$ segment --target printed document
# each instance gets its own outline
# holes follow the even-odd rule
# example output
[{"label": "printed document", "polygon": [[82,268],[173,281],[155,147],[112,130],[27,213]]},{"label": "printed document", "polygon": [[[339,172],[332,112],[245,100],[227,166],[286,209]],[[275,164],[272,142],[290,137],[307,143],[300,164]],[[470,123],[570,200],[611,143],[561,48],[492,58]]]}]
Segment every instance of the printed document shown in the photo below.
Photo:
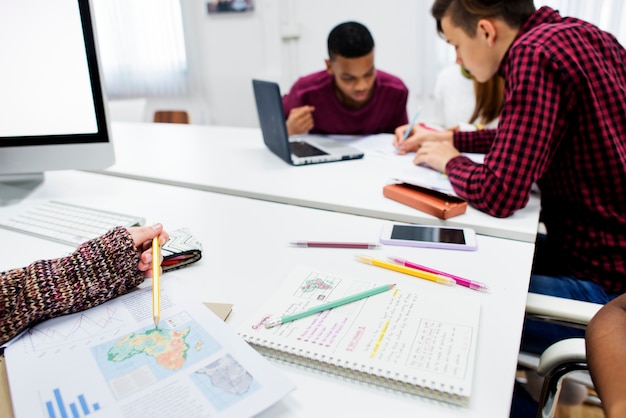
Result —
[{"label": "printed document", "polygon": [[295,388],[277,369],[242,340],[237,334],[199,301],[188,298],[194,293],[172,277],[162,283],[161,298],[161,318],[158,329],[154,326],[151,309],[151,288],[140,289],[83,312],[52,319],[35,326],[13,341],[5,350],[5,355],[15,417],[81,417],[93,414],[98,417],[247,417],[257,415]]}]

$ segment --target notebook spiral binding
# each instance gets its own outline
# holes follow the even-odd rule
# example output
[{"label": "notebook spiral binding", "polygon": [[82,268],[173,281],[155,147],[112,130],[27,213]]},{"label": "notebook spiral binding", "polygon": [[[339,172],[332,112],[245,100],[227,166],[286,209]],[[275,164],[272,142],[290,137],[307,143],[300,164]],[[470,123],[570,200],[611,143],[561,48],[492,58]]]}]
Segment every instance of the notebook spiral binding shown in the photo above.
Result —
[{"label": "notebook spiral binding", "polygon": [[432,387],[434,382],[430,383],[424,379],[412,379],[408,376],[380,370],[354,363],[345,362],[342,364],[332,357],[320,356],[313,352],[301,350],[295,350],[291,347],[275,344],[266,340],[243,334],[242,338],[255,349],[263,355],[273,359],[302,366],[326,373],[330,375],[346,378],[353,381],[377,386],[385,389],[394,390],[466,407],[469,403],[469,397],[464,395],[459,388],[451,387],[446,388],[443,384],[438,388]]}]

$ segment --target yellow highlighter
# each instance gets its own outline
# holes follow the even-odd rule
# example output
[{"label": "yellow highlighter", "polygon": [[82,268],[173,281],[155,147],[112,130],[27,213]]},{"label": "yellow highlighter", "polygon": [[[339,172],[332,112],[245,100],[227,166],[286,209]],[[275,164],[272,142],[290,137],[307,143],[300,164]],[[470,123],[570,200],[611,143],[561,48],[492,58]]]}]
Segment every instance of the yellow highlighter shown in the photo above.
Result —
[{"label": "yellow highlighter", "polygon": [[433,281],[437,283],[448,285],[456,285],[456,281],[454,279],[437,274],[406,267],[398,264],[373,258],[372,257],[359,255],[357,259],[362,262],[387,269],[402,273],[423,279]]}]

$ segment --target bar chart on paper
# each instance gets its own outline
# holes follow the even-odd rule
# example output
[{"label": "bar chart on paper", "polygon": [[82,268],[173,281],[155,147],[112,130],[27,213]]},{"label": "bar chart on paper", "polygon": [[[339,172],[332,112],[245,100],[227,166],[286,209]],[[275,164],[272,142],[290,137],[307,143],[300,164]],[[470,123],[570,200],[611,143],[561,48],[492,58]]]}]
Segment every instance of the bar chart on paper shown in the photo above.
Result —
[{"label": "bar chart on paper", "polygon": [[[100,404],[97,402],[89,403],[85,395],[81,393],[77,395],[75,399],[70,397],[66,398],[59,388],[55,388],[52,393],[49,399],[45,401],[45,410],[46,408],[48,418],[77,418],[87,416],[92,413],[100,410]],[[44,394],[42,394],[42,398],[46,399]]]}]

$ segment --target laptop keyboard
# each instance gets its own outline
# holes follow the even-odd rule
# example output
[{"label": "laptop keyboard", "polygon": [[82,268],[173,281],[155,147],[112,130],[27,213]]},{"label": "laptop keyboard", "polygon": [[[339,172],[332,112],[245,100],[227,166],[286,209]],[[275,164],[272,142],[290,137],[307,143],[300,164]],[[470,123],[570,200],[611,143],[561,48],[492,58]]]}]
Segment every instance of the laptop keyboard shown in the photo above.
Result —
[{"label": "laptop keyboard", "polygon": [[9,219],[0,219],[0,227],[18,232],[35,236],[73,246],[75,247],[84,242],[99,236],[116,226],[131,226],[142,225],[145,220],[140,217],[111,212],[58,202],[51,201],[25,211]]},{"label": "laptop keyboard", "polygon": [[305,142],[298,141],[296,142],[290,142],[291,153],[298,157],[306,157],[322,155],[327,155],[327,153]]}]

